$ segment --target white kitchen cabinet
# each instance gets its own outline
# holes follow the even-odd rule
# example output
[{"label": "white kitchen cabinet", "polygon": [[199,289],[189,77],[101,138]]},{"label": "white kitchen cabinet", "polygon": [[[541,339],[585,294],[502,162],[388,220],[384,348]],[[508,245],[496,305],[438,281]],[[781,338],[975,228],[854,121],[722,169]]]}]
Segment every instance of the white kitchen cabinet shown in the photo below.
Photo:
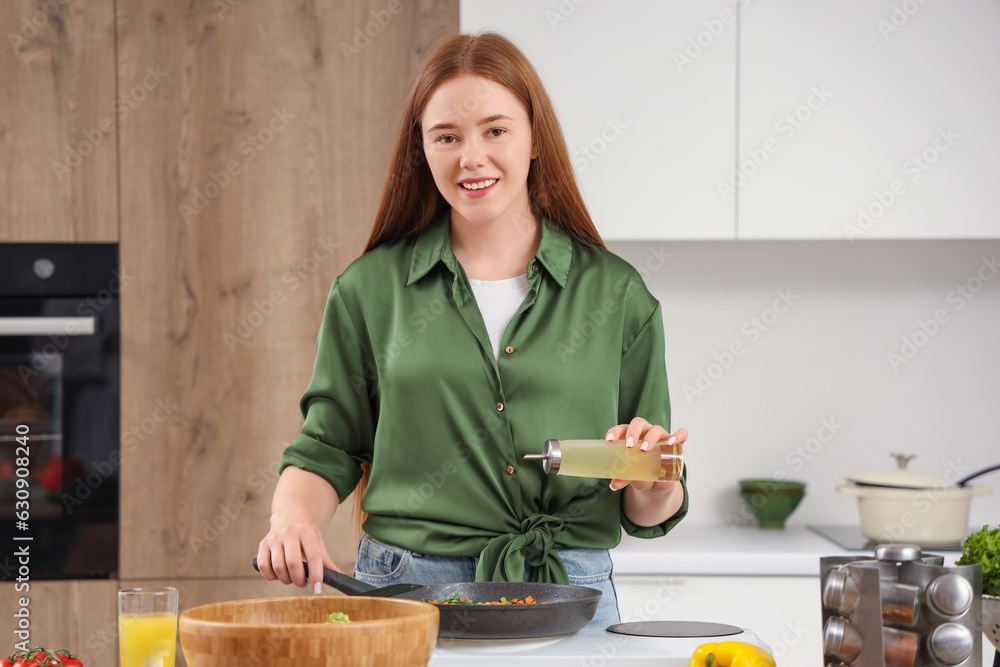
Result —
[{"label": "white kitchen cabinet", "polygon": [[773,0],[749,5],[741,14],[740,54],[738,239],[895,239],[1000,237],[1000,114],[1000,42],[994,37],[1000,24],[1000,3],[990,0],[931,2],[924,0],[848,0],[844,2]]},{"label": "white kitchen cabinet", "polygon": [[819,577],[801,577],[671,576],[615,575],[615,582],[622,622],[649,620],[692,620],[725,623],[750,629],[769,647],[778,664],[799,667],[823,667],[821,629],[822,616]]},{"label": "white kitchen cabinet", "polygon": [[503,13],[486,0],[461,0],[461,31],[497,30],[511,37],[536,65],[555,103],[584,195],[601,234],[608,240],[671,239],[915,239],[1000,238],[1000,122],[1000,42],[994,38],[1000,23],[1000,4],[995,1],[855,0],[834,3],[815,0],[733,0],[609,3],[519,0],[505,4]]},{"label": "white kitchen cabinet", "polygon": [[[779,667],[823,667],[821,591],[818,577],[758,576],[660,576],[615,574],[615,583],[622,622],[653,620],[690,620],[726,623],[752,630],[770,649]],[[992,665],[994,651],[984,637],[982,649],[982,665]]]},{"label": "white kitchen cabinet", "polygon": [[670,239],[735,239],[735,199],[716,196],[716,184],[733,163],[735,150],[736,42],[737,3],[732,0],[632,1],[628,3],[520,0],[504,3],[501,12],[495,2],[463,0],[460,5],[460,26],[463,33],[487,29],[502,32],[522,48],[540,74],[556,108],[583,195],[597,227],[605,240]]}]

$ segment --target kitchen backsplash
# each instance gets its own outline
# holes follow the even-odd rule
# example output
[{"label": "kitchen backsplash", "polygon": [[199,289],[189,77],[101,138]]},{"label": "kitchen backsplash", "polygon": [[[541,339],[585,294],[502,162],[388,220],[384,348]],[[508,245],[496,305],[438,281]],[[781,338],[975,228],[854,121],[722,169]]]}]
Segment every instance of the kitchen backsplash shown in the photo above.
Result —
[{"label": "kitchen backsplash", "polygon": [[[687,522],[702,524],[752,523],[737,494],[737,479],[749,477],[784,478],[807,482],[806,497],[787,524],[858,524],[857,500],[834,491],[848,474],[862,469],[893,466],[889,452],[917,454],[910,466],[955,480],[973,470],[1000,462],[997,400],[1000,386],[1000,240],[979,241],[755,242],[613,242],[608,247],[638,268],[663,309],[674,428],[684,426],[692,433],[685,451],[690,467],[691,510]],[[1000,472],[975,481],[998,489],[994,494],[972,498],[970,526],[1000,521]]]}]

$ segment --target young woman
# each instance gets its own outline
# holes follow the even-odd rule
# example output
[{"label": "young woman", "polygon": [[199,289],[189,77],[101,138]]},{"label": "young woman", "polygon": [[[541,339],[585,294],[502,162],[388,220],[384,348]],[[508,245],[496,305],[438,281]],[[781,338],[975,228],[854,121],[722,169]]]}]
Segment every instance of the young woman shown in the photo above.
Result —
[{"label": "young woman", "polygon": [[670,433],[662,312],[635,269],[605,248],[582,201],[554,109],[535,71],[520,51],[501,35],[453,36],[438,47],[423,66],[408,97],[389,175],[366,252],[334,281],[318,338],[314,376],[300,403],[306,420],[298,439],[284,451],[268,535],[259,544],[258,561],[264,578],[320,589],[321,566],[335,568],[319,531],[360,482],[366,516],[354,576],[372,584],[507,580],[584,584],[604,592],[593,627],[604,627],[619,620],[608,549],[618,544],[622,526],[631,536],[656,537],[666,534],[687,512],[686,483],[588,479],[546,475],[538,463],[521,461],[524,454],[541,452],[545,439],[602,438],[645,450],[662,441],[685,442],[687,430]]}]

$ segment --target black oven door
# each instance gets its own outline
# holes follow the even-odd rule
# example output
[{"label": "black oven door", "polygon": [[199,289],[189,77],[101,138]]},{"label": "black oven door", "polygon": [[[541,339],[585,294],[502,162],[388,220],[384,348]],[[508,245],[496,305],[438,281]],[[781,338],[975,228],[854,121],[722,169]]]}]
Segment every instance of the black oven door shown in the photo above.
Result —
[{"label": "black oven door", "polygon": [[[30,580],[116,577],[118,566],[120,371],[119,301],[116,294],[107,291],[103,299],[91,296],[3,296],[0,300],[0,540],[30,550]],[[21,566],[10,550],[0,557],[0,580],[18,579]]]}]

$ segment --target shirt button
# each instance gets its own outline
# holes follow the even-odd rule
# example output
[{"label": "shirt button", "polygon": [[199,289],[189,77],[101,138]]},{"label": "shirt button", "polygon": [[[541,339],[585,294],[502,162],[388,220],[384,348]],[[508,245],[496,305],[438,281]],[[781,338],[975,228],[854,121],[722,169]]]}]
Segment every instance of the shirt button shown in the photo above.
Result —
[{"label": "shirt button", "polygon": [[502,412],[504,409],[504,405],[501,401],[496,404],[496,408],[498,412]]},{"label": "shirt button", "polygon": [[514,467],[510,465],[508,465],[506,469],[506,472],[509,474],[513,474],[515,471]]},{"label": "shirt button", "polygon": [[514,352],[514,348],[512,346],[508,346],[504,349],[507,354],[511,354]]},{"label": "shirt button", "polygon": [[537,263],[532,265],[532,271],[533,273],[537,273],[539,269]]}]

